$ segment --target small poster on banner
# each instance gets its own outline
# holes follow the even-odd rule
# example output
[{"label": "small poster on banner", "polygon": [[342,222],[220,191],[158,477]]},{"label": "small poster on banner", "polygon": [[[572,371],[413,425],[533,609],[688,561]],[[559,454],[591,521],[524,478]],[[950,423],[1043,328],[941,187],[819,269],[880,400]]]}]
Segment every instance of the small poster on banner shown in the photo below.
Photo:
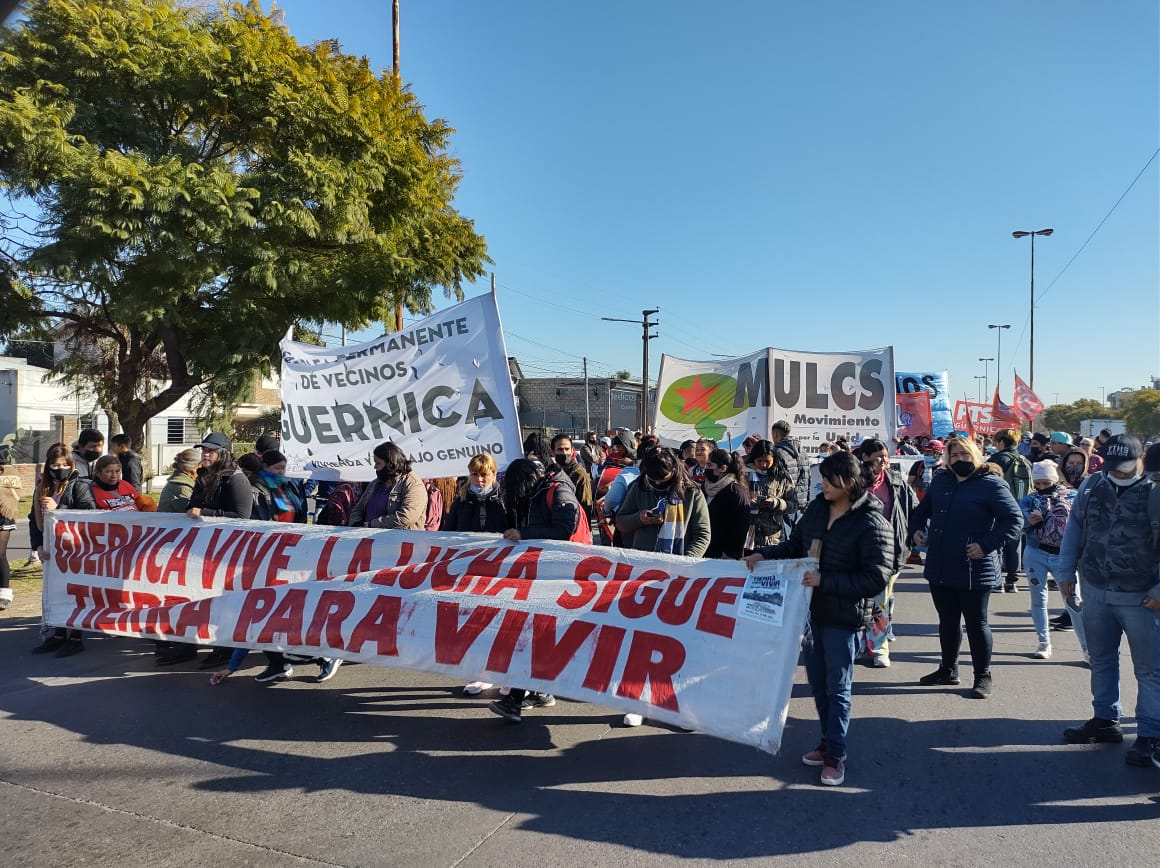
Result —
[{"label": "small poster on banner", "polygon": [[[738,613],[741,617],[775,626],[781,626],[783,617],[785,581],[781,573],[780,564],[773,562],[773,573],[751,574],[747,577],[741,598],[740,608]],[[763,564],[763,569],[770,568]]]}]

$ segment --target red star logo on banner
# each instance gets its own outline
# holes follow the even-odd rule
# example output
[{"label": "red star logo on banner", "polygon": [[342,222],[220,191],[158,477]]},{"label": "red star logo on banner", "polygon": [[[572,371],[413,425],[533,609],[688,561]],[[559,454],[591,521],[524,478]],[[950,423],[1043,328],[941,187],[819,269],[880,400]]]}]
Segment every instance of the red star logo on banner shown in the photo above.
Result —
[{"label": "red star logo on banner", "polygon": [[676,392],[684,398],[685,403],[681,414],[686,415],[693,409],[700,409],[709,414],[708,398],[719,388],[717,386],[707,387],[702,384],[699,376],[694,378],[693,384],[687,389],[675,389]]}]

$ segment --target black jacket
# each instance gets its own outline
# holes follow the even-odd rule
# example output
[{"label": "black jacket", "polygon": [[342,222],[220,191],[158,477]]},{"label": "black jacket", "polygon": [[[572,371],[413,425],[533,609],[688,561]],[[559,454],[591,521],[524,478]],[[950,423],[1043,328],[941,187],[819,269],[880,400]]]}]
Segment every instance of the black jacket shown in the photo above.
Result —
[{"label": "black jacket", "polygon": [[236,468],[230,476],[221,480],[211,498],[207,499],[205,468],[199,468],[196,482],[190,498],[189,508],[200,508],[202,517],[227,517],[249,519],[253,511],[255,499],[251,484],[242,471]]},{"label": "black jacket", "polygon": [[710,530],[710,540],[704,558],[718,558],[722,557],[738,559],[743,556],[744,543],[748,534],[750,502],[748,497],[741,487],[735,481],[717,493],[708,503]]},{"label": "black jacket", "polygon": [[507,527],[507,519],[499,485],[494,486],[490,492],[481,498],[471,491],[469,485],[463,485],[452,502],[449,510],[442,520],[441,530],[448,531],[494,533],[502,533]]},{"label": "black jacket", "polygon": [[[522,539],[543,539],[568,540],[577,529],[579,521],[584,520],[582,510],[571,482],[559,467],[548,467],[544,476],[530,494],[525,510],[514,516],[508,516],[508,526],[518,529]],[[553,489],[551,496],[552,502],[549,507],[549,489]]]},{"label": "black jacket", "polygon": [[799,522],[794,526],[790,538],[774,546],[757,549],[767,559],[803,558],[808,556],[812,540],[822,540],[820,563],[821,584],[813,590],[810,608],[811,620],[825,626],[859,629],[863,623],[863,600],[875,596],[883,591],[891,573],[895,545],[891,527],[882,515],[879,500],[866,493],[829,527],[829,502],[819,496],[810,503]]},{"label": "black jacket", "polygon": [[894,561],[892,573],[897,573],[905,564],[910,554],[908,524],[910,515],[918,505],[918,499],[913,489],[899,471],[888,468],[886,472],[893,499],[893,507],[891,516],[888,520],[892,527],[894,539]]},{"label": "black jacket", "polygon": [[143,468],[141,456],[131,450],[118,455],[122,470],[122,478],[141,492],[144,481]]}]

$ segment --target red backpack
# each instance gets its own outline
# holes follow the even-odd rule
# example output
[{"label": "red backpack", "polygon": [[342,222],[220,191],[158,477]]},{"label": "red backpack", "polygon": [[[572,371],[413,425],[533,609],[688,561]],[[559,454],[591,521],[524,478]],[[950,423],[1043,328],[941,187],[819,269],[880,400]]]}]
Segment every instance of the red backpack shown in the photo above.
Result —
[{"label": "red backpack", "polygon": [[439,488],[430,480],[423,480],[428,496],[428,501],[425,525],[425,529],[429,531],[438,531],[442,523],[444,512],[444,500],[443,495]]},{"label": "red backpack", "polygon": [[[582,505],[578,510],[577,526],[568,539],[569,541],[592,545],[591,526]],[[546,500],[549,510],[554,509],[554,496],[556,488],[563,483],[555,482],[550,484],[546,493]]]}]

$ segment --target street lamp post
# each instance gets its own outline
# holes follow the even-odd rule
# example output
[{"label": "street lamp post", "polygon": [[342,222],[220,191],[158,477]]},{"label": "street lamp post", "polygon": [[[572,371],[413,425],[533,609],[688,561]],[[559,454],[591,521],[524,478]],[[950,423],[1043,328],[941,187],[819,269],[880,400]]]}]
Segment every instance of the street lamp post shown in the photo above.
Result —
[{"label": "street lamp post", "polygon": [[1042,236],[1047,237],[1053,234],[1053,227],[1034,231],[1013,231],[1012,236],[1017,239],[1030,236],[1031,240],[1030,275],[1030,318],[1029,341],[1029,387],[1034,390],[1034,345],[1035,323],[1034,312],[1035,308],[1034,285],[1034,254],[1035,236]]},{"label": "street lamp post", "polygon": [[988,363],[996,360],[991,357],[979,357],[978,360],[984,362],[984,372],[983,379],[984,377],[983,392],[989,394],[989,388]]},{"label": "street lamp post", "polygon": [[998,338],[997,345],[996,368],[996,388],[1001,391],[1001,339],[1002,331],[1011,328],[1011,324],[988,324],[988,329],[996,329]]},{"label": "street lamp post", "polygon": [[984,386],[983,381],[987,379],[985,375],[975,375],[979,392],[978,397],[978,402],[982,404],[983,398],[983,390]]},{"label": "street lamp post", "polygon": [[1105,386],[1100,386],[1101,394],[1101,406],[1106,406],[1105,393]]}]

